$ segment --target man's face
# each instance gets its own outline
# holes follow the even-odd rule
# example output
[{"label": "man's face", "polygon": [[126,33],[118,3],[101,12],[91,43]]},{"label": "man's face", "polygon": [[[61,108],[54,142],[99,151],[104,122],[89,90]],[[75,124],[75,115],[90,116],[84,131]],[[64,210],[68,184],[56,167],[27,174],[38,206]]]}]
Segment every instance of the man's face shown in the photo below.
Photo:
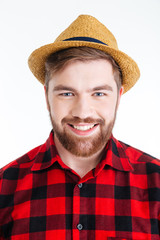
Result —
[{"label": "man's face", "polygon": [[71,153],[77,156],[88,157],[103,149],[111,135],[115,120],[117,108],[123,90],[122,87],[118,93],[117,86],[113,74],[112,65],[106,60],[95,60],[86,62],[74,61],[68,64],[60,71],[54,74],[49,83],[48,93],[46,93],[47,106],[50,113],[51,122],[53,126],[55,143],[58,141],[61,145]]}]

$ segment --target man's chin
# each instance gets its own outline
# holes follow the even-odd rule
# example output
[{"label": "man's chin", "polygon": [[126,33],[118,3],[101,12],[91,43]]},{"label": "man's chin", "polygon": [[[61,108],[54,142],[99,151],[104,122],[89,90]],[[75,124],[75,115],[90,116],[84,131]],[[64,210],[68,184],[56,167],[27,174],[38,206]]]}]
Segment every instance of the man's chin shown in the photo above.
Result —
[{"label": "man's chin", "polygon": [[90,157],[96,153],[101,151],[102,150],[103,150],[109,139],[111,135],[111,132],[106,134],[104,137],[100,132],[97,136],[97,133],[96,136],[77,136],[70,134],[66,134],[66,132],[61,133],[56,131],[55,130],[55,134],[58,140],[63,147],[72,154],[78,157]]},{"label": "man's chin", "polygon": [[108,124],[108,126],[104,127],[102,126],[97,128],[95,132],[93,132],[90,134],[86,134],[85,136],[79,135],[74,132],[73,132],[64,125],[66,124],[61,124],[65,127],[61,131],[58,126],[53,120],[52,118],[51,118],[54,134],[55,134],[58,141],[61,145],[64,148],[72,154],[78,157],[89,157],[93,155],[98,152],[103,151],[103,150],[109,139],[111,135],[115,120],[115,119]]}]

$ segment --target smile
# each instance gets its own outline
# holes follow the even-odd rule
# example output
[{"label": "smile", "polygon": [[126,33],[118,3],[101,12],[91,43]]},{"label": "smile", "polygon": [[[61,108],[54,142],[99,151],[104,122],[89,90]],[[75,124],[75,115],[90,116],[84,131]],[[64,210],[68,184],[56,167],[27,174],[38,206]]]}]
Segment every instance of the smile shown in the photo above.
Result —
[{"label": "smile", "polygon": [[94,124],[90,125],[83,125],[85,126],[77,125],[72,125],[72,127],[78,130],[85,131],[90,129],[94,127],[96,125]]},{"label": "smile", "polygon": [[73,133],[80,136],[87,136],[91,134],[95,131],[99,124],[88,124],[78,125],[74,125],[68,124],[68,126]]}]

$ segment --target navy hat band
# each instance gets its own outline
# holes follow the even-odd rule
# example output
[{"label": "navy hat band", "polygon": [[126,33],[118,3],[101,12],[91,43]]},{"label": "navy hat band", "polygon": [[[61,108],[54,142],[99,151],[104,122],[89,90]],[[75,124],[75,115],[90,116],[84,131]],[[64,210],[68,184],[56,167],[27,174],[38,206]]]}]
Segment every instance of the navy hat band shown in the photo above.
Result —
[{"label": "navy hat band", "polygon": [[92,38],[88,37],[75,37],[71,38],[63,40],[64,41],[84,41],[89,42],[100,43],[108,46],[108,45],[97,39]]}]

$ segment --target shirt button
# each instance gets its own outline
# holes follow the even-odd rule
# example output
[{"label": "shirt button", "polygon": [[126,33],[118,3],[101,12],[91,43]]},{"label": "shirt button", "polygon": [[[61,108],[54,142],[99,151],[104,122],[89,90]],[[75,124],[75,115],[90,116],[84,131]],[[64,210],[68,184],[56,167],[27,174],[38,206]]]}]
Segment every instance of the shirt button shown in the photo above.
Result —
[{"label": "shirt button", "polygon": [[79,186],[77,187],[82,188],[83,186],[83,184],[81,183],[77,185]]},{"label": "shirt button", "polygon": [[77,228],[80,232],[83,228],[83,225],[82,224],[78,224],[77,227]]}]

